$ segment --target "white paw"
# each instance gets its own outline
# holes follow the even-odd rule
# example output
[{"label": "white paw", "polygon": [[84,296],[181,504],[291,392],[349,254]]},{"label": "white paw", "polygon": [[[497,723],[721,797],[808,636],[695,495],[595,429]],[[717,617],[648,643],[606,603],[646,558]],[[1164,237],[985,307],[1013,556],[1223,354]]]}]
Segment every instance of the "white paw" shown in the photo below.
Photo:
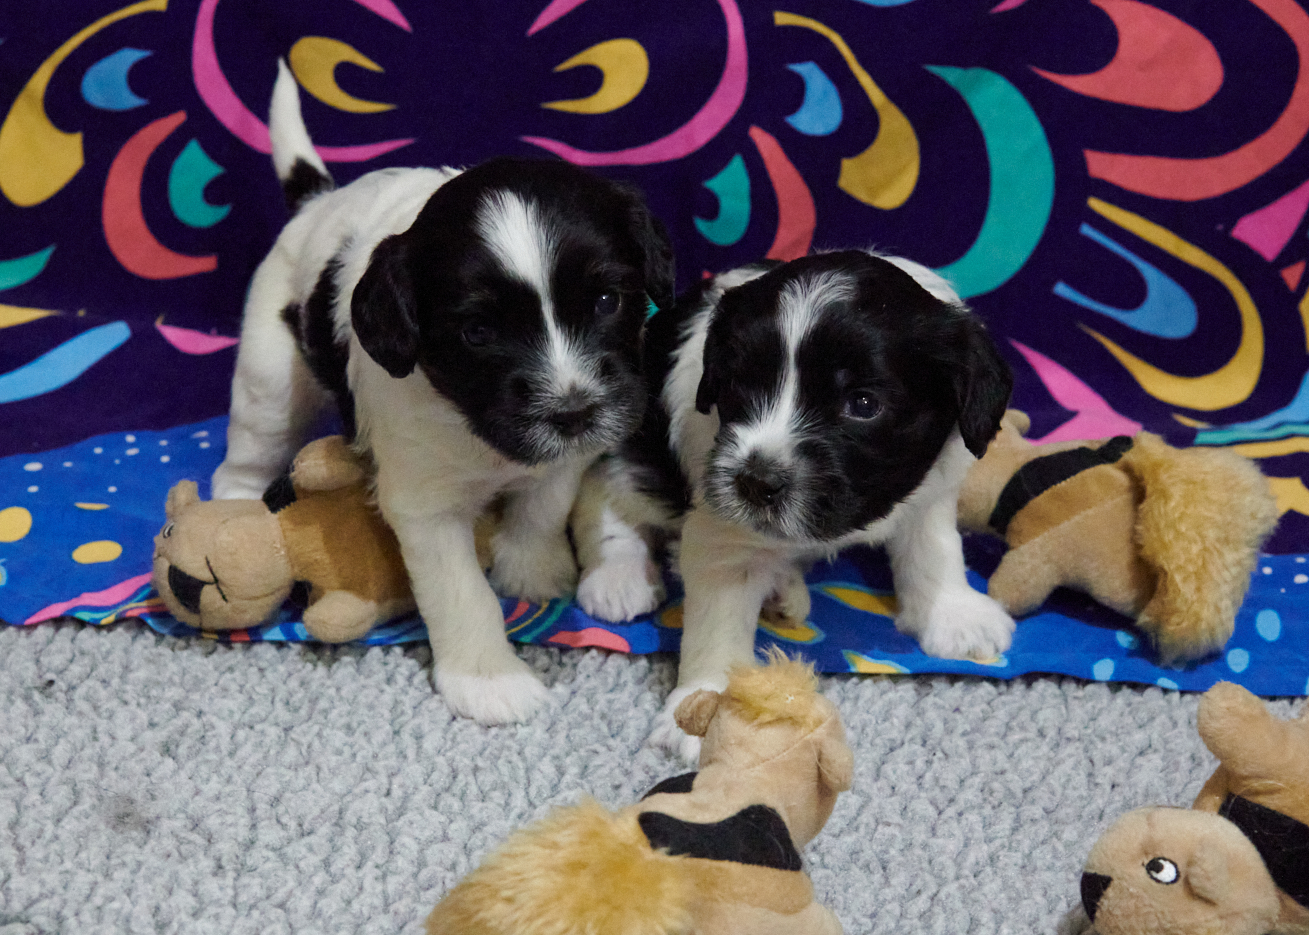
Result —
[{"label": "white paw", "polygon": [[215,471],[211,480],[211,499],[260,499],[277,475],[251,467],[236,467],[225,461]]},{"label": "white paw", "polygon": [[674,716],[678,706],[688,696],[701,689],[721,691],[726,687],[726,679],[718,680],[707,680],[674,689],[669,695],[661,712],[657,715],[647,742],[648,746],[668,752],[690,766],[698,766],[701,746],[701,738],[689,735],[677,724]]},{"label": "white paw", "polygon": [[455,714],[488,726],[524,722],[550,701],[548,691],[531,671],[515,657],[521,669],[490,675],[478,675],[438,669],[435,674],[436,685],[447,707]]},{"label": "white paw", "polygon": [[656,609],[663,600],[664,590],[657,567],[644,556],[627,559],[610,559],[595,567],[588,569],[582,576],[577,589],[577,601],[584,611],[594,617],[611,622],[626,622]]},{"label": "white paw", "polygon": [[524,543],[506,536],[497,536],[493,542],[494,563],[488,578],[493,587],[501,594],[538,602],[542,602],[571,593],[577,584],[578,571],[571,546],[566,536]]},{"label": "white paw", "polygon": [[802,573],[798,567],[792,566],[786,575],[780,576],[774,590],[764,602],[760,614],[771,623],[798,625],[802,624],[807,620],[811,610],[811,596]]},{"label": "white paw", "polygon": [[902,632],[916,637],[925,653],[939,658],[968,659],[982,662],[991,661],[1010,648],[1015,624],[1009,614],[993,599],[970,588],[945,591],[937,595],[925,612],[903,611],[896,619],[896,627]]}]

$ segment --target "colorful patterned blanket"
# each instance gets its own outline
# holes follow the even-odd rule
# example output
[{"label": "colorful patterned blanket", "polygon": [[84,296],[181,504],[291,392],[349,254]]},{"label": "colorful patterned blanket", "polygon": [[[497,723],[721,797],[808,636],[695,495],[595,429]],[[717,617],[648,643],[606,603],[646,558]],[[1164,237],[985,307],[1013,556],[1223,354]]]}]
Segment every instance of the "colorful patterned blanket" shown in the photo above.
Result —
[{"label": "colorful patterned blanket", "polygon": [[[565,158],[641,186],[675,238],[683,286],[702,274],[763,256],[786,258],[827,247],[873,244],[937,267],[988,320],[1016,373],[1015,405],[1032,414],[1034,440],[1104,437],[1148,428],[1176,445],[1225,446],[1259,459],[1283,510],[1225,655],[1182,670],[1158,670],[1124,619],[1064,590],[1020,625],[1012,651],[987,665],[930,660],[889,624],[893,601],[883,556],[858,549],[810,573],[815,609],[806,628],[760,635],[813,656],[826,671],[963,672],[1003,677],[1036,670],[1198,689],[1228,677],[1267,695],[1309,692],[1309,343],[1309,236],[1309,12],[1295,0],[1195,4],[1179,0],[803,0],[797,2],[549,0],[454,4],[367,0],[298,5],[280,0],[55,0],[0,10],[0,549],[0,619],[17,625],[69,614],[95,624],[136,616],[167,634],[185,630],[151,601],[148,558],[168,486],[184,476],[204,481],[220,459],[241,304],[250,274],[286,218],[268,158],[267,102],[279,55],[300,81],[307,125],[340,183],[384,165],[469,164],[499,153]],[[677,646],[676,592],[666,609],[626,627],[603,626],[567,603],[504,603],[514,639],[648,652]],[[995,544],[970,537],[967,557],[979,588],[998,558]],[[290,611],[279,622],[231,639],[304,639]],[[422,638],[412,619],[374,631],[369,643]]]}]

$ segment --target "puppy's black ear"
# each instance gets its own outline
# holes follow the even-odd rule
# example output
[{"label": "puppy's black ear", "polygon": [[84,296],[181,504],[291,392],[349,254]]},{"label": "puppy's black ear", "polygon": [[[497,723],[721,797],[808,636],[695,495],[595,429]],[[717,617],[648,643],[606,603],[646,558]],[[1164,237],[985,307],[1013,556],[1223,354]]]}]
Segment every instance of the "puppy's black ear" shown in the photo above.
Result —
[{"label": "puppy's black ear", "polygon": [[721,346],[720,328],[716,328],[719,314],[715,313],[707,331],[702,358],[702,376],[697,388],[695,404],[697,412],[708,414],[711,408],[717,403],[721,388],[721,375],[722,367],[720,362]]},{"label": "puppy's black ear", "polygon": [[959,413],[958,422],[962,438],[969,451],[980,459],[998,430],[1009,401],[1013,382],[1012,373],[1007,363],[999,353],[984,324],[976,316],[969,314],[961,320],[961,332],[957,358],[951,364],[951,376]]},{"label": "puppy's black ear", "polygon": [[417,361],[419,336],[414,293],[407,265],[407,251],[404,240],[397,234],[383,239],[374,250],[367,269],[354,288],[351,304],[353,328],[362,346],[372,359],[393,377],[402,378],[412,372]]},{"label": "puppy's black ear", "polygon": [[640,192],[628,186],[621,186],[629,200],[630,232],[643,254],[643,270],[646,292],[656,307],[662,311],[674,302],[675,278],[675,265],[673,249],[667,230],[661,221],[650,212]]}]

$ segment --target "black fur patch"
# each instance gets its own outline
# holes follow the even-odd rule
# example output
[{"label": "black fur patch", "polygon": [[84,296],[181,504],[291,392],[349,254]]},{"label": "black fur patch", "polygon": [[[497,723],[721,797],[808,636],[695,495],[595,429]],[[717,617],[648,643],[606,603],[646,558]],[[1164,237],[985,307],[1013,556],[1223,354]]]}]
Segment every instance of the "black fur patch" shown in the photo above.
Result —
[{"label": "black fur patch", "polygon": [[352,442],[356,434],[355,408],[347,377],[348,344],[336,340],[334,324],[334,308],[338,295],[337,276],[343,264],[335,256],[324,267],[312,292],[304,305],[288,305],[281,315],[290,329],[311,371],[322,386],[332,393],[337,402],[342,424],[342,434]]},{"label": "black fur patch", "polygon": [[294,581],[294,583],[287,599],[292,605],[302,610],[308,607],[312,586],[309,581],[301,580]]},{"label": "black fur patch", "polygon": [[1275,884],[1300,905],[1309,908],[1309,827],[1293,818],[1239,796],[1229,794],[1219,809],[1219,814],[1233,822],[1254,845],[1262,858]]},{"label": "black fur patch", "polygon": [[318,194],[332,190],[335,186],[331,177],[323,174],[303,159],[297,158],[288,177],[281,184],[285,202],[292,214],[296,213],[303,204]]},{"label": "black fur patch", "polygon": [[1036,458],[1020,467],[1005,485],[987,524],[1003,536],[1014,516],[1039,495],[1068,480],[1085,470],[1098,466],[1112,464],[1121,459],[1134,444],[1131,436],[1116,436],[1098,448],[1080,447]]},{"label": "black fur patch", "polygon": [[698,773],[690,772],[662,780],[647,792],[643,799],[658,794],[668,793],[673,794],[684,794],[692,791],[692,785]]},{"label": "black fur patch", "polygon": [[290,505],[296,502],[297,497],[289,474],[284,474],[270,484],[263,495],[262,500],[271,512],[275,514]]},{"label": "black fur patch", "polygon": [[784,822],[776,810],[757,803],[747,807],[728,819],[715,823],[696,823],[684,821],[659,812],[643,812],[638,817],[638,822],[653,848],[666,850],[670,855],[729,861],[790,871],[802,870],[801,859]]}]

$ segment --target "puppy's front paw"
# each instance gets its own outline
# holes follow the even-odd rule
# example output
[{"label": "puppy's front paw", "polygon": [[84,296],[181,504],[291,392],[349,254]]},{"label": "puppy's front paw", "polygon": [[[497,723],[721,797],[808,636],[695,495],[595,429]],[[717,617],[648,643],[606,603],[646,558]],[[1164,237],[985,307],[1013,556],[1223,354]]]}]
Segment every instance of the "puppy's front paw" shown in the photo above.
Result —
[{"label": "puppy's front paw", "polygon": [[643,555],[624,559],[612,558],[584,572],[577,588],[577,601],[584,611],[596,618],[612,622],[626,622],[656,609],[663,600],[664,590],[657,566]]},{"label": "puppy's front paw", "polygon": [[938,596],[924,613],[906,609],[896,619],[897,630],[917,638],[925,654],[940,658],[963,659],[985,662],[993,660],[1010,647],[1016,624],[1007,612],[991,598],[972,589],[946,591]]},{"label": "puppy's front paw", "polygon": [[802,626],[807,620],[811,611],[811,596],[806,582],[799,568],[793,568],[779,580],[772,594],[765,600],[761,610],[761,616],[769,623],[780,626]]},{"label": "puppy's front paw", "polygon": [[527,721],[540,708],[549,702],[549,692],[524,663],[514,657],[517,667],[513,670],[487,675],[478,675],[438,668],[435,674],[436,686],[446,704],[455,715],[469,718],[481,724],[490,726]]},{"label": "puppy's front paw", "polygon": [[669,695],[663,708],[656,718],[647,742],[648,746],[665,751],[692,766],[698,765],[702,738],[689,735],[676,723],[675,713],[682,700],[701,689],[720,691],[726,687],[726,679],[720,680],[707,680],[676,688]]},{"label": "puppy's front paw", "polygon": [[527,543],[499,535],[493,542],[494,562],[488,579],[498,593],[537,602],[544,602],[573,592],[577,583],[578,571],[571,546],[565,536]]},{"label": "puppy's front paw", "polygon": [[252,467],[237,467],[225,460],[215,471],[211,480],[211,499],[260,499],[277,475]]}]

